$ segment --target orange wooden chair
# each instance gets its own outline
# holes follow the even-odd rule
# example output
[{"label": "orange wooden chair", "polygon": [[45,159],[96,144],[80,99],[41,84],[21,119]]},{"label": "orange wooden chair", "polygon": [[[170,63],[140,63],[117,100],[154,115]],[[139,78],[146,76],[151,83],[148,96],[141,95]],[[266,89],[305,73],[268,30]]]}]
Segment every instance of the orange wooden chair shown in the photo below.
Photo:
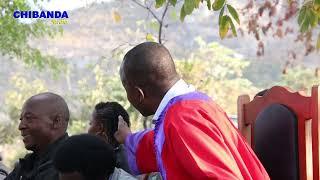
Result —
[{"label": "orange wooden chair", "polygon": [[249,95],[243,95],[238,97],[238,126],[241,133],[246,139],[251,146],[266,169],[272,179],[281,179],[319,180],[319,105],[320,101],[318,86],[313,86],[311,96],[306,96],[303,91],[294,93],[289,89],[284,87],[276,86],[265,92],[263,96],[256,97],[251,101]]}]

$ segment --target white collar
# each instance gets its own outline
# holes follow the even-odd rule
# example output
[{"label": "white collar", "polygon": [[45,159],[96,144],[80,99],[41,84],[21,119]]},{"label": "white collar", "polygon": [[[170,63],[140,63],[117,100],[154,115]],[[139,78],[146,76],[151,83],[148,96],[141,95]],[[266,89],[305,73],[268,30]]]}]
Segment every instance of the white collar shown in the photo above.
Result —
[{"label": "white collar", "polygon": [[175,83],[167,92],[161,101],[156,111],[154,117],[153,115],[153,120],[157,120],[159,117],[161,113],[164,109],[170,100],[175,97],[185,94],[195,91],[195,90],[194,86],[190,85],[189,85],[183,80],[181,79]]}]

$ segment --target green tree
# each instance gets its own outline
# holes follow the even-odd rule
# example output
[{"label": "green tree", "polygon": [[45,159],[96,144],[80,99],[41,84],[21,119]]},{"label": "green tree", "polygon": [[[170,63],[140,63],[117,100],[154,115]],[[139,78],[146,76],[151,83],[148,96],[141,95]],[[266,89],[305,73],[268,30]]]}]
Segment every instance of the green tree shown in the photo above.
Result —
[{"label": "green tree", "polygon": [[26,78],[21,74],[17,73],[11,77],[9,82],[12,88],[12,89],[8,90],[5,95],[4,104],[0,110],[7,115],[7,121],[1,124],[0,129],[1,129],[0,134],[0,144],[8,143],[12,143],[15,139],[15,137],[20,136],[17,128],[20,116],[21,109],[24,102],[27,99],[31,96],[38,93],[47,91],[46,85],[44,81],[39,79],[31,80],[31,81]]},{"label": "green tree", "polygon": [[[76,95],[72,95],[68,98],[70,102],[76,106],[73,115],[74,122],[79,121],[83,123],[77,123],[79,128],[75,130],[71,128],[70,132],[76,133],[83,132],[88,123],[95,105],[102,101],[115,101],[121,104],[128,111],[132,124],[133,130],[142,129],[142,121],[143,117],[128,101],[117,71],[112,71],[110,72],[106,71],[108,65],[101,63],[103,64],[96,64],[88,67],[88,70],[91,70],[90,75],[86,77],[79,80],[78,83],[79,91]],[[117,63],[115,70],[119,69],[120,63]]]},{"label": "green tree", "polygon": [[[281,38],[294,30],[289,26],[283,26],[284,22],[293,19],[298,15],[297,24],[299,24],[300,29],[297,33],[297,42],[304,41],[306,49],[306,55],[312,52],[316,49],[320,50],[320,32],[318,32],[320,25],[320,0],[305,0],[302,6],[298,8],[299,1],[295,0],[289,0],[287,5],[284,6],[278,1],[273,2],[268,0],[261,4],[256,3],[254,6],[254,1],[249,0],[247,5],[245,5],[243,9],[237,10],[229,3],[225,0],[185,0],[181,1],[173,0],[155,0],[156,4],[155,5],[156,8],[165,7],[162,16],[162,20],[169,6],[175,6],[180,2],[182,2],[182,6],[180,12],[180,18],[183,22],[186,16],[192,14],[194,10],[198,8],[201,3],[207,4],[208,10],[217,11],[219,12],[219,34],[221,39],[225,38],[231,29],[233,36],[237,36],[237,31],[235,25],[236,24],[240,25],[240,19],[238,11],[247,17],[242,20],[242,24],[246,24],[248,28],[248,34],[252,34],[259,42],[257,54],[258,56],[263,55],[264,44],[261,38],[261,34],[268,35],[267,31],[274,31],[272,36]],[[260,18],[265,11],[269,11],[270,22],[266,25],[265,24],[266,19]],[[275,11],[279,6],[286,7],[284,17]],[[318,33],[316,43],[312,45],[312,34]],[[140,5],[149,11],[154,15],[155,14],[149,6],[144,6],[140,4]],[[252,13],[251,9],[259,7],[257,13]],[[161,30],[163,21],[159,21],[159,33]],[[159,41],[161,44],[161,33],[160,33]],[[272,18],[277,20],[276,22],[272,22]],[[138,2],[138,0],[133,0],[134,2]],[[242,29],[239,30],[243,33]],[[274,16],[278,15],[278,17]]]},{"label": "green tree", "polygon": [[195,50],[191,56],[184,60],[176,61],[178,71],[184,79],[199,89],[215,99],[218,104],[229,114],[236,114],[236,104],[237,98],[240,94],[247,93],[251,94],[257,91],[257,88],[247,79],[243,77],[244,70],[249,66],[250,62],[235,56],[237,53],[217,43],[212,43],[206,44],[199,37],[197,40],[200,46],[199,49]]},{"label": "green tree", "polygon": [[58,32],[62,33],[62,28],[57,26],[51,26],[47,23],[41,20],[36,20],[32,23],[23,23],[13,17],[13,11],[18,10],[24,11],[31,10],[30,6],[26,0],[1,0],[0,3],[0,51],[3,55],[7,55],[13,58],[17,58],[22,60],[28,65],[36,67],[39,69],[43,69],[49,66],[50,70],[59,71],[63,70],[65,64],[63,60],[58,59],[54,56],[44,55],[37,49],[30,46],[29,41],[31,39],[43,37],[47,35],[52,38]]},{"label": "green tree", "polygon": [[[168,26],[164,18],[168,15],[168,10],[171,6],[174,7],[182,1],[182,4],[180,11],[180,20],[183,21],[187,15],[189,15],[203,3],[207,5],[208,10],[216,11],[219,12],[219,34],[222,40],[225,38],[230,29],[233,35],[233,36],[237,36],[235,22],[240,25],[240,21],[238,13],[234,7],[225,0],[216,0],[211,2],[211,0],[187,0],[181,1],[173,0],[155,0],[155,8],[157,9],[163,6],[163,11],[160,13],[156,13],[156,11],[152,9],[151,5],[154,0],[147,0],[143,1],[139,0],[131,0],[139,6],[147,10],[152,16],[157,24],[158,32],[158,41],[161,45],[163,36],[162,38],[163,27]],[[151,34],[147,34],[146,39],[148,41],[153,41],[155,40]]]},{"label": "green tree", "polygon": [[310,92],[313,85],[320,85],[320,79],[318,70],[315,71],[314,69],[308,68],[301,66],[295,66],[297,67],[290,68],[286,73],[282,75],[280,83],[281,85],[289,87],[295,91],[304,90],[309,93]]}]

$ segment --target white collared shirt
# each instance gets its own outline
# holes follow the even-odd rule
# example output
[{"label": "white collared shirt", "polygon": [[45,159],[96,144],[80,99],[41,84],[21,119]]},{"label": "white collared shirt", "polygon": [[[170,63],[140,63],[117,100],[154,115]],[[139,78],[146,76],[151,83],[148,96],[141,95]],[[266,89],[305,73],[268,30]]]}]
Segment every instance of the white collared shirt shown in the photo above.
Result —
[{"label": "white collared shirt", "polygon": [[195,90],[194,86],[190,85],[189,85],[183,80],[181,79],[178,81],[170,88],[161,101],[157,109],[153,118],[154,121],[158,119],[161,113],[164,109],[170,100],[175,97],[185,94],[195,91]]}]

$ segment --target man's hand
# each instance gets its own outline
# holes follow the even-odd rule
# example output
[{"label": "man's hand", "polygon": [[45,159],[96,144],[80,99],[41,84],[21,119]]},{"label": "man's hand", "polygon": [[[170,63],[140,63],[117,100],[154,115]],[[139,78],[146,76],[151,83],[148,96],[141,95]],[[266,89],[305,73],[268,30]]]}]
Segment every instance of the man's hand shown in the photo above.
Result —
[{"label": "man's hand", "polygon": [[124,144],[127,137],[127,136],[131,134],[131,131],[127,124],[123,119],[122,116],[118,116],[118,129],[115,133],[114,135],[115,139],[119,142],[117,143]]}]

